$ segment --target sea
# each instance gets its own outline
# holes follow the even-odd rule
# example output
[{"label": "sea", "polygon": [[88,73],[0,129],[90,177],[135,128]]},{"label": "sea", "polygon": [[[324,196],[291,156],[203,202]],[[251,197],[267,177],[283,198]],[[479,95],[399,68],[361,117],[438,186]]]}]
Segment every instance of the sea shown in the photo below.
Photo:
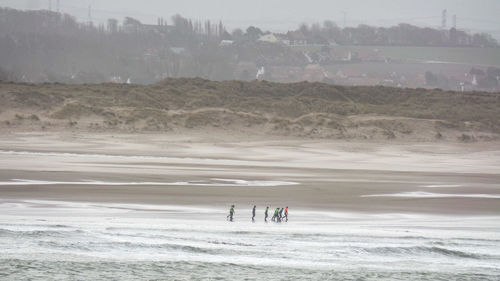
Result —
[{"label": "sea", "polygon": [[434,214],[339,212],[289,208],[289,222],[264,222],[264,206],[257,206],[256,222],[251,221],[251,206],[235,206],[235,217],[233,223],[226,219],[229,206],[189,206],[52,201],[48,200],[22,200],[0,199],[0,280],[447,280],[500,280],[500,216],[455,216]]}]

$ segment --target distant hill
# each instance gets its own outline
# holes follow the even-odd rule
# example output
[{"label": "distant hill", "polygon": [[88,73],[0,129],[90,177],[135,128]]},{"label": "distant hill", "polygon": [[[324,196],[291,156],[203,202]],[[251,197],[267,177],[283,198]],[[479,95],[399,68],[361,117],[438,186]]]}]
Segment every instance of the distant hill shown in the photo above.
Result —
[{"label": "distant hill", "polygon": [[197,78],[167,79],[152,85],[102,84],[71,85],[57,84],[30,84],[0,83],[0,131],[60,131],[67,130],[105,132],[141,132],[178,133],[199,131],[237,133],[247,135],[270,135],[315,138],[423,141],[445,140],[450,141],[473,141],[499,139],[500,132],[500,93],[472,92],[447,92],[439,90],[405,89],[382,87],[346,87],[321,83],[310,83],[306,82],[285,84],[262,81],[243,82],[239,81],[216,82]]},{"label": "distant hill", "polygon": [[[47,11],[25,11],[0,8],[0,79],[34,83],[55,82],[74,84],[130,81],[139,84],[151,84],[168,77],[200,77],[212,80],[251,80],[257,77],[276,82],[318,81],[348,85],[382,85],[410,87],[439,87],[445,89],[462,89],[461,84],[467,84],[467,88],[494,91],[500,86],[496,77],[477,77],[478,85],[471,85],[472,79],[464,76],[472,66],[481,68],[485,73],[488,67],[499,66],[500,49],[497,41],[488,34],[472,34],[456,29],[444,30],[418,27],[406,24],[386,28],[363,25],[343,28],[328,20],[322,24],[302,25],[297,29],[284,33],[271,33],[250,25],[246,30],[236,29],[229,32],[222,22],[192,20],[176,15],[167,21],[159,17],[157,25],[145,24],[136,19],[128,17],[122,20],[109,19],[106,25],[79,21],[70,15]],[[377,63],[380,68],[390,68],[371,75],[363,72],[364,63]],[[422,78],[427,70],[443,77],[440,83],[428,84]],[[346,69],[339,72],[337,68],[348,68],[357,64],[356,73],[343,75]],[[436,61],[468,64],[467,66],[443,65],[436,66]],[[415,62],[426,67],[423,71],[412,71]],[[479,80],[488,80],[485,84]]]}]

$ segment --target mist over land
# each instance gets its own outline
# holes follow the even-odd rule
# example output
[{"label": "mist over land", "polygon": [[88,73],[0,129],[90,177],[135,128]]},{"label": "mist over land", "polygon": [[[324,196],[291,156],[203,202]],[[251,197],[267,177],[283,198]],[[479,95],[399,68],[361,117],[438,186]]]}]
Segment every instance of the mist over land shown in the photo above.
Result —
[{"label": "mist over land", "polygon": [[2,24],[0,28],[0,79],[24,82],[98,83],[105,82],[151,84],[170,77],[199,77],[212,80],[250,80],[257,79],[278,82],[295,82],[304,81],[346,85],[379,85],[403,88],[436,88],[459,91],[498,91],[500,75],[500,48],[497,41],[490,34],[469,32],[458,28],[445,26],[437,28],[421,27],[403,23],[387,27],[361,25],[354,27],[341,27],[332,21],[310,24],[302,24],[284,32],[270,32],[251,24],[241,29],[229,29],[224,22],[189,18],[178,15],[168,18],[158,17],[155,24],[146,24],[135,18],[109,19],[104,23],[95,24],[91,21],[78,20],[70,15],[47,11],[25,11],[2,9]]}]

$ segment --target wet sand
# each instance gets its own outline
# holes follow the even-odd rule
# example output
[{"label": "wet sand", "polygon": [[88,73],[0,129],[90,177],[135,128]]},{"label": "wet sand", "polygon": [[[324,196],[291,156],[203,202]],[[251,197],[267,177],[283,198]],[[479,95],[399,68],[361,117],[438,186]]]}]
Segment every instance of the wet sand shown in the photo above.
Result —
[{"label": "wet sand", "polygon": [[[242,209],[255,204],[262,208],[266,205],[273,207],[289,205],[290,209],[368,212],[373,213],[421,213],[483,215],[500,215],[500,143],[459,144],[441,143],[390,143],[360,143],[283,139],[251,140],[234,137],[218,138],[204,135],[188,136],[91,134],[85,135],[32,133],[0,136],[0,197],[4,200],[58,200],[62,201],[207,206],[223,209],[233,203]],[[298,183],[294,185],[260,186],[254,182],[231,185],[229,180],[287,182]],[[23,184],[19,180],[37,181],[41,184]],[[92,180],[96,184],[81,184]]]}]

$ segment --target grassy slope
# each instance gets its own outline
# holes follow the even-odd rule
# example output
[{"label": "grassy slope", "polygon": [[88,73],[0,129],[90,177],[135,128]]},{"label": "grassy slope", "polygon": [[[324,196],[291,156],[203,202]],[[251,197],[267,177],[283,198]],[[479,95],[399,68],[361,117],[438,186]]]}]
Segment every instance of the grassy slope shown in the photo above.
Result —
[{"label": "grassy slope", "polygon": [[[394,46],[336,46],[335,49],[356,52],[378,49],[384,57],[388,57],[388,58],[422,62],[429,61],[438,61],[463,64],[491,66],[500,67],[500,48],[476,48],[442,47],[416,47]],[[320,47],[311,47],[317,49]]]},{"label": "grassy slope", "polygon": [[452,130],[459,132],[472,131],[500,134],[500,93],[463,93],[418,89],[401,89],[381,87],[346,87],[316,83],[304,83],[283,84],[257,81],[249,82],[231,81],[217,82],[200,79],[168,79],[150,86],[114,84],[84,85],[69,85],[53,84],[33,85],[0,83],[0,116],[4,121],[0,125],[4,128],[21,128],[23,124],[40,122],[40,127],[55,126],[68,123],[82,129],[94,128],[124,130],[168,130],[182,128],[211,128],[255,130],[259,132],[303,136],[314,134],[323,137],[371,138],[376,135],[392,138],[401,137],[414,138],[427,134],[432,136]]}]

